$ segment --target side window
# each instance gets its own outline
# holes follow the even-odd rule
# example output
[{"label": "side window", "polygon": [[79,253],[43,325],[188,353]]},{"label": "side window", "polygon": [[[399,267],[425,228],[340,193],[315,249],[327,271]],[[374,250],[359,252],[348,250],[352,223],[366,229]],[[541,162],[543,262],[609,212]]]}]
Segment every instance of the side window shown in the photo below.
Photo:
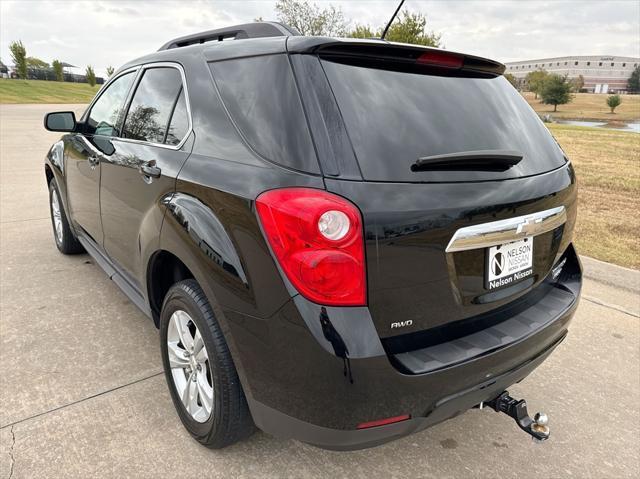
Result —
[{"label": "side window", "polygon": [[118,136],[118,120],[122,111],[128,92],[135,77],[134,71],[121,76],[112,82],[94,104],[89,114],[87,121],[87,133],[91,134],[109,136]]},{"label": "side window", "polygon": [[155,143],[164,143],[170,118],[182,87],[181,76],[177,69],[169,67],[158,67],[145,70],[137,87],[127,114],[123,129],[123,137],[133,139]]},{"label": "side window", "polygon": [[253,149],[264,157],[272,161],[297,170],[315,173],[319,173],[319,168],[315,153],[290,64],[286,55],[279,54],[221,61],[209,64],[220,92],[221,97],[235,123]]},{"label": "side window", "polygon": [[188,131],[189,125],[188,114],[184,91],[182,88],[173,112],[167,133],[165,143],[171,145],[176,145],[180,143]]}]

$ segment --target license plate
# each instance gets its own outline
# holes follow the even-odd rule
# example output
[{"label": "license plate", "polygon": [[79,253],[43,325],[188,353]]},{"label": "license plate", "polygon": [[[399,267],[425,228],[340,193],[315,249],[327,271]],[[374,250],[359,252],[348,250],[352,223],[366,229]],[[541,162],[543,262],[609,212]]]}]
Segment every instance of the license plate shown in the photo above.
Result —
[{"label": "license plate", "polygon": [[491,290],[511,285],[532,276],[533,250],[533,237],[527,237],[521,240],[492,247],[487,249],[486,279],[485,283],[486,289]]}]

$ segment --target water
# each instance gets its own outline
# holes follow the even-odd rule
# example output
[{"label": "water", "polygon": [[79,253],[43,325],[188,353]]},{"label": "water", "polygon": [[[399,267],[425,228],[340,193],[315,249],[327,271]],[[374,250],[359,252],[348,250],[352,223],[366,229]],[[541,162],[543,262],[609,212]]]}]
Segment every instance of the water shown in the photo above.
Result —
[{"label": "water", "polygon": [[640,122],[634,122],[628,123],[623,127],[619,127],[621,128],[607,126],[607,122],[585,121],[561,120],[557,123],[572,125],[590,127],[596,127],[614,131],[627,131],[631,132],[640,133]]}]

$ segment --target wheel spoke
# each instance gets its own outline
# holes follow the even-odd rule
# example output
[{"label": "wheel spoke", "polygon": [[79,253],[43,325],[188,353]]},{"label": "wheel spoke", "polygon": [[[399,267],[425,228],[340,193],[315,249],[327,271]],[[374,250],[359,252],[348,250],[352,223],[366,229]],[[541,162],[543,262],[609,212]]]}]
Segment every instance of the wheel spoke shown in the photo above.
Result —
[{"label": "wheel spoke", "polygon": [[209,415],[212,409],[213,403],[213,389],[208,383],[206,376],[206,369],[204,369],[198,373],[196,382],[198,390],[198,394],[203,408],[204,408],[206,414]]},{"label": "wheel spoke", "polygon": [[196,381],[193,380],[194,376],[197,373],[193,372],[188,379],[187,385],[185,389],[186,401],[185,405],[188,412],[193,416],[197,411],[198,407],[197,400],[198,394]]},{"label": "wheel spoke", "polygon": [[188,324],[190,320],[189,316],[181,311],[177,311],[173,316],[176,323],[176,328],[181,342],[183,346],[186,350],[192,350],[193,348],[194,339],[189,329]]},{"label": "wheel spoke", "polygon": [[203,340],[199,331],[200,330],[196,330],[194,337],[193,346],[193,354],[199,363],[204,363],[207,359],[207,355]]},{"label": "wheel spoke", "polygon": [[186,351],[178,346],[177,342],[168,342],[168,356],[170,365],[172,369],[178,368],[185,369],[189,366],[189,362],[185,354]]}]

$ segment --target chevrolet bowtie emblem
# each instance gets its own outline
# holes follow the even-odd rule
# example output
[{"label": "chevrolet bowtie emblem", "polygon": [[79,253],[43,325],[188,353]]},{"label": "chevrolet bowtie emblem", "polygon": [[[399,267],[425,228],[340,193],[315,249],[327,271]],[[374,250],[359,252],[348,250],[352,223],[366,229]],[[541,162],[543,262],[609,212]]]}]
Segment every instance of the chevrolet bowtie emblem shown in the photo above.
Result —
[{"label": "chevrolet bowtie emblem", "polygon": [[516,233],[517,235],[526,234],[535,230],[534,225],[542,222],[544,218],[526,218],[517,226]]}]

